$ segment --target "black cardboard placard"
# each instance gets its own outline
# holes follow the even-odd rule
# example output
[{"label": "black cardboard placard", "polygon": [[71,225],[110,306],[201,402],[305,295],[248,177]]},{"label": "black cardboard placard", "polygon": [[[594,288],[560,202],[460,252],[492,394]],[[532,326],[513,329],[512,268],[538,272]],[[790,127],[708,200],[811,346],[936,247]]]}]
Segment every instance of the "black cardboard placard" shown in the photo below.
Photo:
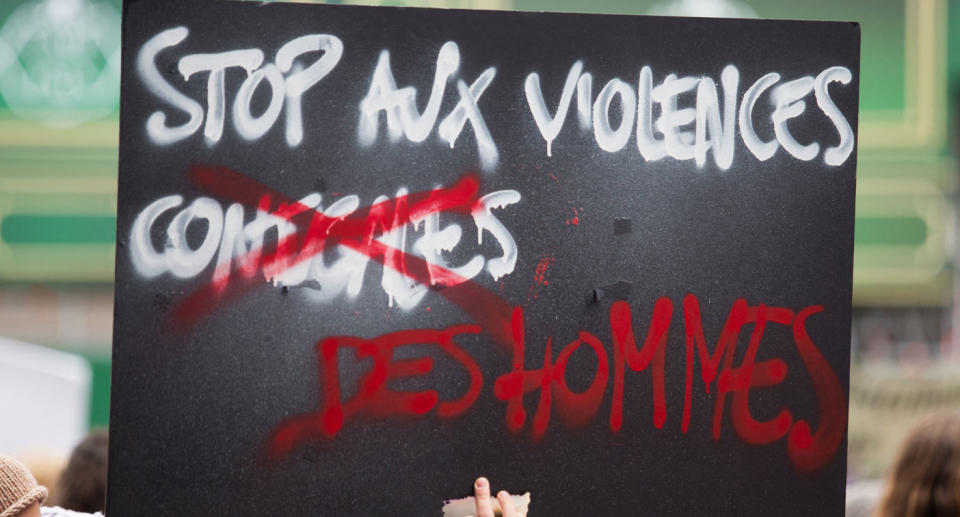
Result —
[{"label": "black cardboard placard", "polygon": [[125,5],[110,470],[107,510],[112,515],[440,515],[443,500],[469,495],[475,476],[488,475],[495,488],[532,494],[531,516],[843,515],[860,28],[850,23],[699,19],[219,2],[136,1]]}]

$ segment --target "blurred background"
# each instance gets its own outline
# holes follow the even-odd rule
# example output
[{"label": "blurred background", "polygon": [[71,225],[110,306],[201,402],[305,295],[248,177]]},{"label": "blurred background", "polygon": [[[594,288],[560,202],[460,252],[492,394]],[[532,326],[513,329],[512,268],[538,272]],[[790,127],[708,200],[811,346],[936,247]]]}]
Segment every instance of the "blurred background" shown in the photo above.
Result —
[{"label": "blurred background", "polygon": [[[859,21],[862,29],[859,154],[856,224],[849,441],[849,481],[882,476],[906,431],[922,414],[960,408],[960,337],[952,330],[960,327],[960,281],[954,265],[960,263],[957,222],[960,76],[960,2],[950,0],[545,0],[389,0],[388,5],[695,16],[716,16]],[[48,462],[64,461],[71,448],[90,429],[108,424],[112,320],[119,93],[120,0],[1,0],[0,5],[0,414],[32,414],[44,424],[38,428],[6,425],[0,432],[0,451]],[[27,390],[23,379],[35,379]],[[377,0],[346,3],[378,4]]]}]

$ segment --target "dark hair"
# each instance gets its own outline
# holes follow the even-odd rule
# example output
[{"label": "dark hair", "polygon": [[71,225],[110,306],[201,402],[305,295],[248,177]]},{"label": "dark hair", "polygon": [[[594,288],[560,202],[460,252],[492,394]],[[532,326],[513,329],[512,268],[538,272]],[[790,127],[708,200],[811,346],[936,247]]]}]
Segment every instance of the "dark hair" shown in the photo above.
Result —
[{"label": "dark hair", "polygon": [[106,429],[91,431],[74,449],[67,465],[58,480],[55,504],[70,510],[91,513],[104,511],[107,477],[108,433]]},{"label": "dark hair", "polygon": [[876,513],[876,517],[952,517],[960,515],[960,413],[930,416],[919,423],[911,432],[904,444],[889,477],[887,490]]}]

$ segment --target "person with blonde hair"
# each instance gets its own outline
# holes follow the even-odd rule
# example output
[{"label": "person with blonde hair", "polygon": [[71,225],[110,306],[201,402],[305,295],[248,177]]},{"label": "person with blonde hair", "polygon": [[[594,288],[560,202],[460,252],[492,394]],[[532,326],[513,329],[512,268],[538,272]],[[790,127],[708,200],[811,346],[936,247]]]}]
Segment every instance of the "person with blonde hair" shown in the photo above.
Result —
[{"label": "person with blonde hair", "polygon": [[905,441],[888,479],[886,491],[875,513],[875,517],[960,517],[960,412],[930,416],[921,421],[911,432]]}]

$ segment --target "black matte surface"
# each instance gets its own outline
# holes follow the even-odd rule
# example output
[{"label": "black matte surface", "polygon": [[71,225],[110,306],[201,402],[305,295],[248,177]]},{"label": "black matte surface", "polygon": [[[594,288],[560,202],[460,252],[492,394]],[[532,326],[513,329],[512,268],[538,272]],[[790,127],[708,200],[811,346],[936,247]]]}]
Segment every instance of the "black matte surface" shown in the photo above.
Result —
[{"label": "black matte surface", "polygon": [[[681,432],[684,379],[683,296],[696,294],[711,350],[735,299],[799,310],[814,304],[826,306],[806,327],[847,390],[856,153],[838,168],[797,160],[781,149],[769,161],[759,162],[738,137],[731,169],[719,172],[710,153],[705,168],[670,158],[646,163],[633,140],[619,153],[605,153],[577,123],[576,96],[549,158],[522,91],[526,74],[538,71],[550,111],[554,111],[569,67],[579,58],[594,78],[594,95],[613,76],[635,85],[641,66],[651,65],[656,86],[667,73],[718,78],[725,64],[740,69],[740,92],[768,71],[790,80],[840,64],[854,72],[849,86],[832,85],[831,95],[856,132],[859,28],[854,24],[657,18],[215,2],[137,1],[125,7],[115,326],[108,511],[112,517],[143,515],[275,515],[438,516],[444,499],[467,495],[476,476],[487,475],[496,489],[532,492],[531,516],[637,515],[654,516],[840,516],[843,512],[846,444],[816,473],[797,473],[787,454],[786,437],[767,445],[746,445],[733,431],[728,407],[719,441],[711,437],[714,397],[705,393],[696,367],[690,430]],[[598,412],[584,428],[570,429],[554,413],[544,436],[535,441],[529,428],[540,391],[526,395],[527,423],[517,435],[505,426],[506,403],[493,396],[494,382],[511,369],[511,354],[487,333],[457,339],[484,370],[482,393],[468,412],[455,419],[358,417],[347,421],[337,437],[312,439],[278,462],[265,460],[270,433],[286,419],[319,410],[323,402],[314,343],[330,335],[376,336],[403,329],[444,327],[473,321],[436,291],[409,312],[388,306],[378,263],[369,263],[360,295],[324,304],[308,303],[304,287],[279,288],[267,283],[231,300],[183,331],[174,327],[172,312],[212,277],[212,264],[193,279],[141,277],[131,263],[128,241],[135,216],[158,197],[181,193],[185,205],[206,194],[226,208],[232,200],[206,192],[188,179],[188,169],[198,163],[228,166],[293,199],[321,191],[326,207],[335,194],[358,194],[363,207],[403,186],[414,192],[449,184],[480,165],[470,124],[452,149],[433,132],[423,143],[389,142],[381,117],[380,137],[371,148],[357,145],[358,112],[381,50],[389,49],[398,86],[415,86],[421,110],[429,94],[438,50],[445,41],[456,41],[462,59],[457,77],[470,83],[489,65],[498,72],[479,104],[501,156],[495,171],[480,174],[482,193],[513,188],[523,200],[495,212],[518,243],[516,270],[497,282],[484,272],[475,281],[525,312],[527,368],[539,368],[548,336],[554,336],[554,356],[582,330],[598,336],[613,361],[608,311],[617,298],[627,298],[639,340],[645,335],[655,300],[664,295],[675,305],[666,352],[667,420],[660,430],[653,425],[650,371],[626,373],[622,430],[609,430],[611,379]],[[156,146],[146,137],[145,120],[158,109],[180,124],[186,118],[150,94],[134,70],[138,50],[152,35],[181,24],[191,31],[186,41],[160,54],[157,62],[170,84],[205,106],[206,73],[185,83],[175,67],[184,54],[262,48],[268,62],[289,39],[311,33],[336,34],[346,49],[336,69],[303,97],[304,141],[292,150],[284,139],[283,116],[263,138],[247,143],[233,129],[229,107],[245,73],[233,68],[226,76],[228,112],[222,140],[211,147],[199,132],[170,146]],[[815,394],[787,327],[765,333],[758,359],[783,358],[790,370],[783,384],[750,392],[753,417],[769,420],[784,406],[816,428],[819,411]],[[462,370],[438,354],[434,371],[422,379],[400,381],[396,389],[439,389],[442,397],[456,397],[467,382]],[[789,126],[799,141],[835,145],[836,132],[810,95],[806,113]],[[489,232],[479,248],[470,218],[450,216],[465,232],[452,261],[461,265],[474,253],[500,254]],[[566,379],[571,388],[584,390],[596,370],[596,358],[585,346],[572,356]],[[437,125],[458,101],[453,79],[448,85]],[[158,253],[173,210],[156,224]],[[753,328],[749,325],[740,335],[737,363]],[[758,131],[768,139],[771,127],[758,121]],[[770,113],[766,96],[756,110]]]}]

